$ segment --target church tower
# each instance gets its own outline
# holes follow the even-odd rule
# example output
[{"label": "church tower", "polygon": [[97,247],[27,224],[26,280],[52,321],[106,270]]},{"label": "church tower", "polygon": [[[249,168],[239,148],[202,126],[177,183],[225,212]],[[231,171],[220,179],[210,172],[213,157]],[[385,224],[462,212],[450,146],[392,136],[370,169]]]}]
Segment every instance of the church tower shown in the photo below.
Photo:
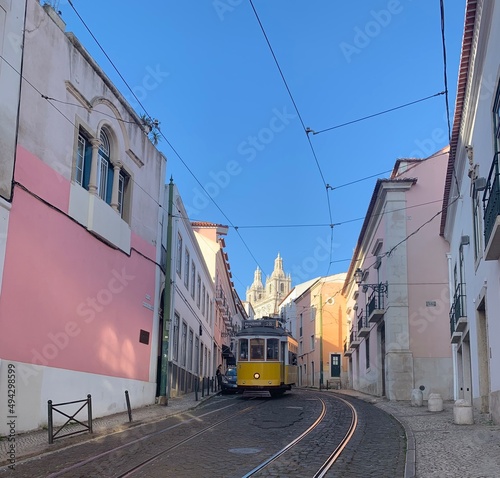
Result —
[{"label": "church tower", "polygon": [[284,272],[283,267],[283,260],[279,253],[274,263],[274,269],[271,275],[267,277],[265,287],[263,286],[261,270],[257,267],[254,276],[254,280],[251,286],[247,288],[246,299],[252,306],[255,312],[255,318],[261,318],[265,316],[271,317],[278,316],[278,306],[282,299],[291,291],[291,275]]}]

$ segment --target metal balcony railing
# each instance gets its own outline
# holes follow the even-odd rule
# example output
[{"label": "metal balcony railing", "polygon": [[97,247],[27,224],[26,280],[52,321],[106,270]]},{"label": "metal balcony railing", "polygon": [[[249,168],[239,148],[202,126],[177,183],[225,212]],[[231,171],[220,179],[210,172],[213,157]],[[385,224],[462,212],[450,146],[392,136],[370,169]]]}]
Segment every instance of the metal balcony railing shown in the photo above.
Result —
[{"label": "metal balcony railing", "polygon": [[457,331],[457,325],[460,319],[466,317],[466,302],[465,283],[459,283],[456,287],[449,314],[450,318],[450,325],[451,335]]},{"label": "metal balcony railing", "polygon": [[369,327],[367,317],[363,315],[363,310],[361,310],[359,314],[357,316],[357,330],[360,331],[361,329]]},{"label": "metal balcony railing", "polygon": [[384,310],[384,297],[385,293],[381,290],[373,290],[368,299],[367,304],[367,316],[369,317],[376,310]]},{"label": "metal balcony railing", "polygon": [[497,216],[500,214],[500,195],[499,172],[498,160],[499,158],[500,152],[495,153],[487,181],[485,190],[483,194],[484,227],[484,232],[485,244],[488,244]]}]

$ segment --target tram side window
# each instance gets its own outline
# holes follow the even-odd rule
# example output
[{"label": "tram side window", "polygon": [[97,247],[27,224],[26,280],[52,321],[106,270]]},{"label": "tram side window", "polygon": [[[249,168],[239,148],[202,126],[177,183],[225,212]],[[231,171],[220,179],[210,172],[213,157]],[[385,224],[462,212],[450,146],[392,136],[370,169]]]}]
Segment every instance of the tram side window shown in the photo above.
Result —
[{"label": "tram side window", "polygon": [[260,339],[256,338],[250,340],[250,360],[263,360],[264,358],[265,339]]},{"label": "tram side window", "polygon": [[248,340],[246,339],[240,339],[239,342],[239,356],[240,360],[248,360]]},{"label": "tram side window", "polygon": [[279,360],[279,339],[267,339],[267,360],[275,361]]},{"label": "tram side window", "polygon": [[297,365],[297,354],[291,351],[289,351],[289,364],[292,365]]}]

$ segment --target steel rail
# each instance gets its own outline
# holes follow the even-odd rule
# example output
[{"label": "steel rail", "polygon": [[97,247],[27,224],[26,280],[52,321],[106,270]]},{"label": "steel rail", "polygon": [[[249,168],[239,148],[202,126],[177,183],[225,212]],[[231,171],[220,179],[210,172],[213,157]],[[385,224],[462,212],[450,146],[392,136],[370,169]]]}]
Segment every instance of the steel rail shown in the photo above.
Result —
[{"label": "steel rail", "polygon": [[312,425],[300,435],[287,445],[268,459],[260,464],[242,477],[243,478],[248,478],[252,476],[263,469],[276,460],[288,451],[295,446],[301,441],[319,425],[324,418],[326,414],[326,406],[324,401],[320,398],[318,398],[322,405],[322,409],[320,415]]},{"label": "steel rail", "polygon": [[[70,471],[80,468],[115,452],[131,446],[153,437],[167,432],[179,427],[213,414],[234,406],[234,403],[214,410],[212,410],[199,416],[188,419],[165,428],[148,434],[119,446],[85,459],[72,465],[47,476],[47,478],[56,478]],[[202,430],[191,437],[192,438],[201,434],[224,422],[241,414],[249,411],[258,405],[253,405],[255,406],[248,407],[232,415],[226,419]],[[165,452],[170,450],[190,439],[190,437],[164,451]],[[120,434],[124,432],[116,432]],[[94,440],[100,439],[99,437]]]},{"label": "steel rail", "polygon": [[336,461],[340,455],[351,439],[356,429],[358,421],[357,413],[353,405],[347,401],[337,396],[336,397],[339,401],[340,400],[349,406],[352,412],[351,423],[348,430],[338,446],[336,448],[314,476],[313,478],[323,478],[333,465]]}]

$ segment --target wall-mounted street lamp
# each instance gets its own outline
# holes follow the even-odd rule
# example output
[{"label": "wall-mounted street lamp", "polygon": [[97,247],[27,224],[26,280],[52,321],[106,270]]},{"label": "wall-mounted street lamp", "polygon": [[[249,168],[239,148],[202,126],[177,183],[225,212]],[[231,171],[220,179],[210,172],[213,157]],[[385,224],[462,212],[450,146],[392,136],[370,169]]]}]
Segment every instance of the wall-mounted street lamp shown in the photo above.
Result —
[{"label": "wall-mounted street lamp", "polygon": [[354,279],[357,285],[362,285],[363,292],[367,293],[368,287],[379,293],[385,293],[388,297],[388,282],[375,284],[362,284],[364,273],[361,268],[357,268],[354,274]]}]

